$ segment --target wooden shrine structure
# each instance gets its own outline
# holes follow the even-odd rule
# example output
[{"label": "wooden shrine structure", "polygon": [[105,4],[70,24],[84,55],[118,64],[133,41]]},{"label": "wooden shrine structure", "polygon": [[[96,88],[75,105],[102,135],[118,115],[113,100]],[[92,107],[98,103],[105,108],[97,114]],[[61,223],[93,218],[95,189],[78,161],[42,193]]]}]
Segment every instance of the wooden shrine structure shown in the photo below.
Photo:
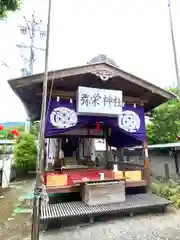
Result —
[{"label": "wooden shrine structure", "polygon": [[[139,199],[138,205],[140,208],[143,197],[147,206],[166,206],[169,202],[150,195],[147,190],[150,183],[150,176],[145,127],[145,114],[168,100],[176,98],[174,94],[166,91],[146,81],[120,69],[113,60],[109,59],[105,55],[101,55],[92,59],[88,64],[81,66],[48,72],[48,97],[46,131],[46,155],[44,161],[44,182],[48,194],[57,193],[72,194],[71,197],[74,201],[70,200],[66,203],[56,203],[55,212],[51,211],[52,205],[50,204],[42,208],[42,221],[48,221],[52,219],[56,219],[73,216],[83,216],[88,215],[89,217],[106,212],[119,211],[124,211],[131,202],[135,204],[134,197]],[[8,80],[12,89],[21,100],[31,120],[40,120],[43,82],[44,74],[38,74],[22,78]],[[121,163],[121,156],[123,147],[133,147],[131,146],[143,145],[144,165],[135,165]],[[101,160],[97,158],[94,148],[94,139],[101,138],[106,139],[106,152]],[[127,195],[127,190],[132,188],[143,189],[140,194],[142,197]],[[105,204],[105,212],[103,209],[102,204]],[[72,198],[73,194],[76,194],[76,198]],[[65,211],[63,204],[67,204]],[[131,209],[138,208],[134,205]],[[111,150],[114,146],[116,150]],[[71,209],[75,209],[73,213]],[[58,163],[55,167],[55,162]]]}]

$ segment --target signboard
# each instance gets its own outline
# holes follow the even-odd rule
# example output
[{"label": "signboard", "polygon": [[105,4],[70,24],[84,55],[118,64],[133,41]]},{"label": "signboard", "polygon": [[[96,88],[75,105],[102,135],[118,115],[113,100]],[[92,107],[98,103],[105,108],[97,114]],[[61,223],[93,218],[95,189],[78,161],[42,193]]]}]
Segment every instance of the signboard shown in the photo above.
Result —
[{"label": "signboard", "polygon": [[78,86],[77,97],[77,102],[76,100],[77,108],[77,113],[83,115],[96,115],[101,116],[99,115],[114,116],[118,116],[122,111],[122,91],[115,90],[101,89],[85,87]]},{"label": "signboard", "polygon": [[47,187],[54,187],[63,186],[67,185],[67,175],[65,174],[53,174],[49,173],[48,175],[47,173]]}]

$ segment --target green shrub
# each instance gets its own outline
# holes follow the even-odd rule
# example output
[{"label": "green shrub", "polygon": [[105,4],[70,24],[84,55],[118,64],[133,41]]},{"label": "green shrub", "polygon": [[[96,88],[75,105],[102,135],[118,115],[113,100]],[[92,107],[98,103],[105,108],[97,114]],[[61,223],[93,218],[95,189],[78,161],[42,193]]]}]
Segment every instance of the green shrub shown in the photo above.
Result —
[{"label": "green shrub", "polygon": [[14,162],[15,167],[19,169],[20,170],[26,171],[30,170],[34,170],[36,166],[37,150],[37,148],[34,136],[29,133],[19,133],[21,134],[17,137],[15,145],[13,150]]},{"label": "green shrub", "polygon": [[180,208],[180,199],[178,198],[175,204],[176,209],[177,208]]},{"label": "green shrub", "polygon": [[180,186],[179,184],[176,188],[176,192],[179,193],[180,193]]},{"label": "green shrub", "polygon": [[180,197],[177,193],[176,195],[172,196],[170,199],[175,207],[178,208],[180,208]]},{"label": "green shrub", "polygon": [[164,183],[161,183],[157,184],[157,195],[162,196],[163,196],[167,193],[164,193],[167,191],[166,186]]},{"label": "green shrub", "polygon": [[154,182],[153,184],[152,182],[151,189],[152,189],[152,193],[157,194],[158,190],[158,184]]},{"label": "green shrub", "polygon": [[168,186],[164,186],[164,188],[162,190],[162,196],[166,198],[169,198],[171,195],[171,190]]},{"label": "green shrub", "polygon": [[173,204],[176,208],[180,208],[180,185],[179,185],[171,179],[170,179],[166,182],[155,180],[152,184],[151,188],[153,193],[165,198],[171,200]]},{"label": "green shrub", "polygon": [[176,203],[178,198],[177,199],[177,195],[174,195],[169,198],[175,206]]},{"label": "green shrub", "polygon": [[176,188],[177,187],[177,183],[171,179],[170,178],[167,182],[167,185],[171,188]]},{"label": "green shrub", "polygon": [[170,189],[170,196],[172,196],[176,195],[177,191],[176,189]]}]

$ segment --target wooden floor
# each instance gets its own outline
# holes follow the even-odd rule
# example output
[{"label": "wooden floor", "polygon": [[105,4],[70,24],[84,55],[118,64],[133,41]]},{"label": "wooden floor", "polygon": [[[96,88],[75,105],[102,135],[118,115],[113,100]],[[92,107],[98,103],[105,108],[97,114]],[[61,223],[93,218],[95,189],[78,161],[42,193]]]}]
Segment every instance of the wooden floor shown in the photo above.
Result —
[{"label": "wooden floor", "polygon": [[74,218],[81,217],[87,217],[91,219],[95,216],[99,216],[108,214],[119,213],[119,216],[120,215],[125,212],[131,214],[138,212],[145,211],[149,213],[150,209],[157,208],[164,208],[168,205],[172,203],[171,202],[165,199],[159,197],[150,193],[144,193],[146,194],[127,195],[126,197],[126,201],[122,203],[117,203],[100,205],[96,206],[90,206],[86,205],[83,201],[68,202],[53,204],[42,205],[41,212],[41,223],[46,225],[47,224],[51,221],[56,220],[61,220],[76,217]]}]

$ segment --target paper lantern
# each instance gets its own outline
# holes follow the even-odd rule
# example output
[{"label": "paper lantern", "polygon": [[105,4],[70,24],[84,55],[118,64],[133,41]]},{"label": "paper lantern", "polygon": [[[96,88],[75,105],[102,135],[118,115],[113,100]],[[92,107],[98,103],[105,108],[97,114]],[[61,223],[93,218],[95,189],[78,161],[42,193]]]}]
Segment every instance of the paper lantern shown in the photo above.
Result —
[{"label": "paper lantern", "polygon": [[0,131],[4,130],[3,129],[3,125],[0,124]]},{"label": "paper lantern", "polygon": [[100,123],[98,120],[96,123],[96,130],[99,131],[101,130]]},{"label": "paper lantern", "polygon": [[15,129],[12,129],[11,132],[11,134],[15,136],[19,136],[19,132]]}]

